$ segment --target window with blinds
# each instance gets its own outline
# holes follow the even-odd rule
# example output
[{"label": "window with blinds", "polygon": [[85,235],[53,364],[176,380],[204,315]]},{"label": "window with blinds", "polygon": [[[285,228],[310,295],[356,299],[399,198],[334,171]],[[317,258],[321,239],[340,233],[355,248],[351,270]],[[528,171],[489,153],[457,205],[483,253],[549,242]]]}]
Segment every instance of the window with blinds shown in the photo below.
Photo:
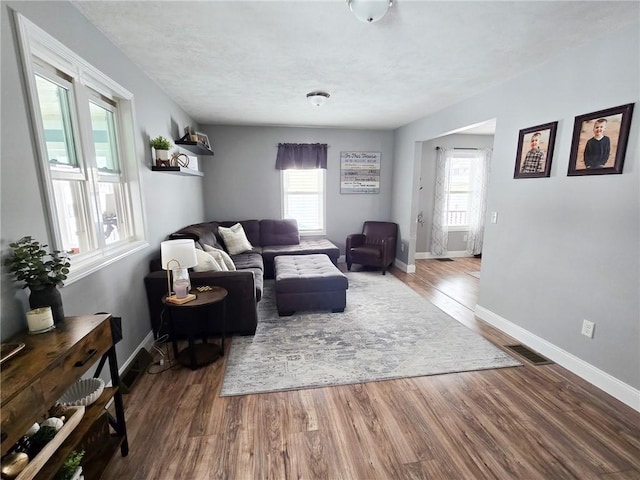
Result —
[{"label": "window with blinds", "polygon": [[299,230],[301,235],[325,235],[325,169],[290,170],[282,170],[282,218],[297,220]]}]

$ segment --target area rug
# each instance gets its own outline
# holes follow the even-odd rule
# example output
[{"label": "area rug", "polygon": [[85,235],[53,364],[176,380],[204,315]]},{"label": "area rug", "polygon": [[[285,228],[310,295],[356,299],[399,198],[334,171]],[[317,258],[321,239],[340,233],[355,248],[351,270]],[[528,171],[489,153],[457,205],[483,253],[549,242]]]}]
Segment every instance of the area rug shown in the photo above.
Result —
[{"label": "area rug", "polygon": [[288,317],[279,317],[276,310],[273,280],[266,280],[262,299],[259,303],[259,321],[255,336],[234,337],[227,360],[226,369],[220,396],[228,396],[347,384],[485,369],[517,366],[522,364],[436,307],[391,274],[383,275],[378,272],[348,272],[347,307],[343,313],[324,313],[304,312]]},{"label": "area rug", "polygon": [[480,271],[475,271],[471,272],[466,272],[470,275],[476,278],[480,279]]}]

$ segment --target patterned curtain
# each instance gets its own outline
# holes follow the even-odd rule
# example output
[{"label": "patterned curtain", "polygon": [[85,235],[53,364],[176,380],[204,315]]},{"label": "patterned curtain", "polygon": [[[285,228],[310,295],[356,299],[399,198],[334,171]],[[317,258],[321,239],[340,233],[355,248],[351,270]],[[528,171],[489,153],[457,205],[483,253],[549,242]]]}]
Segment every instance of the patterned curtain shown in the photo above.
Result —
[{"label": "patterned curtain", "polygon": [[480,149],[478,152],[477,164],[476,173],[472,179],[471,198],[469,216],[469,229],[467,241],[466,252],[471,255],[479,255],[482,251],[485,221],[487,189],[492,153],[492,149]]},{"label": "patterned curtain", "polygon": [[436,157],[436,178],[434,207],[431,238],[431,253],[436,256],[442,256],[447,254],[448,232],[447,216],[448,206],[448,197],[447,193],[448,189],[450,164],[453,152],[453,149],[445,148],[437,148]]},{"label": "patterned curtain", "polygon": [[327,144],[305,144],[279,143],[276,162],[276,170],[299,169],[327,169]]}]

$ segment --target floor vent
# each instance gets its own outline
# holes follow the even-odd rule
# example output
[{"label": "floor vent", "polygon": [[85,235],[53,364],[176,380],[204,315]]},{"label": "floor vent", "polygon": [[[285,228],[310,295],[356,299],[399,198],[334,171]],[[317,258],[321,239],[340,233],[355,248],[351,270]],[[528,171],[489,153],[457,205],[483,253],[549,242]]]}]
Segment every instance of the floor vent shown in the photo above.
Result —
[{"label": "floor vent", "polygon": [[453,261],[453,259],[449,258],[436,258],[437,261]]},{"label": "floor vent", "polygon": [[540,365],[552,364],[553,362],[537,353],[524,346],[520,344],[515,345],[506,345],[505,347],[512,351],[516,354],[530,363],[537,366]]}]

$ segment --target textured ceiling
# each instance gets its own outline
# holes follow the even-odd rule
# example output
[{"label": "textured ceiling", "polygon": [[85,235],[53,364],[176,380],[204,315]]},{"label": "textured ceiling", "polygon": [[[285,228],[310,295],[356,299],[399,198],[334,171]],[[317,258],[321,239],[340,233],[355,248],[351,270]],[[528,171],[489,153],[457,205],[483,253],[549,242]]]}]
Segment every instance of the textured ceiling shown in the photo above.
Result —
[{"label": "textured ceiling", "polygon": [[[545,62],[552,56],[593,39],[599,33],[638,21],[639,2],[585,1],[552,2],[532,1],[396,1],[386,17],[373,24],[360,23],[349,11],[345,1],[232,1],[77,1],[71,2],[99,29],[200,124],[315,126],[382,129],[395,128],[474,95]],[[304,96],[312,90],[325,90],[332,96],[323,107],[312,106]]]}]

